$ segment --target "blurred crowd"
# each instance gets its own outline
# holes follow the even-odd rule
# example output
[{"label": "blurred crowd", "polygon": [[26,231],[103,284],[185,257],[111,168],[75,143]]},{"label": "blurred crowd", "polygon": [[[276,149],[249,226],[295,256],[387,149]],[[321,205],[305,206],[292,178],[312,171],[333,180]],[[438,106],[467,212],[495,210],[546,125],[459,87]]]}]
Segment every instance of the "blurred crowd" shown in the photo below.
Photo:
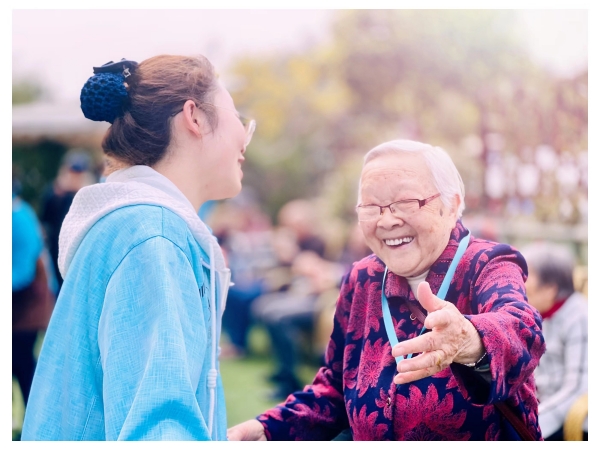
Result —
[{"label": "blurred crowd", "polygon": [[58,270],[58,247],[60,228],[76,193],[83,187],[99,181],[94,171],[93,160],[86,151],[74,149],[65,154],[55,179],[43,191],[40,201],[40,210],[37,214],[30,204],[21,197],[21,182],[13,171],[12,190],[12,372],[19,385],[24,404],[27,404],[36,364],[35,348],[40,338],[40,333],[46,329],[63,281]]},{"label": "blurred crowd", "polygon": [[222,325],[228,339],[222,346],[222,358],[244,357],[251,351],[248,340],[250,328],[255,325],[262,326],[267,332],[275,365],[270,381],[276,386],[271,398],[282,400],[290,393],[303,387],[298,375],[298,366],[303,358],[316,363],[322,361],[333,321],[333,313],[342,277],[352,263],[371,253],[364,241],[358,225],[345,231],[341,247],[326,237],[332,232],[326,229],[326,224],[320,222],[316,204],[307,199],[294,199],[281,206],[274,224],[262,209],[250,189],[245,188],[239,196],[218,206],[208,221],[221,244],[232,272],[233,285],[230,289]]}]

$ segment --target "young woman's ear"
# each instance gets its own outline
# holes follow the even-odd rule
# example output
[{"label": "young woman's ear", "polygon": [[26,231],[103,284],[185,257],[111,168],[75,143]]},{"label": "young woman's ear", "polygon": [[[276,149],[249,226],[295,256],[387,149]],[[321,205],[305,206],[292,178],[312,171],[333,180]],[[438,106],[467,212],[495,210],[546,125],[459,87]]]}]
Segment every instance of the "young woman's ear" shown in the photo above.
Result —
[{"label": "young woman's ear", "polygon": [[198,136],[202,136],[203,129],[202,128],[202,112],[197,108],[195,103],[191,100],[187,100],[184,105],[181,115],[182,120],[184,128],[193,134]]}]

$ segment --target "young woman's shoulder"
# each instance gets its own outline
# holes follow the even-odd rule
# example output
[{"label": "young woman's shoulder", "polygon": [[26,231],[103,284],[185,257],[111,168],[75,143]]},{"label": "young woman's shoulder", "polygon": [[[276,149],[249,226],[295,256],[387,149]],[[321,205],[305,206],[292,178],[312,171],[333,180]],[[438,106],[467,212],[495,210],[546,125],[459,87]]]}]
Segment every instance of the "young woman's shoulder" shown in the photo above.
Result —
[{"label": "young woman's shoulder", "polygon": [[134,205],[115,209],[101,218],[91,226],[79,246],[78,254],[86,255],[85,258],[92,257],[96,259],[105,261],[109,266],[117,264],[133,249],[151,240],[158,239],[168,241],[176,248],[184,252],[189,260],[196,251],[192,234],[184,220],[167,208],[153,205]]},{"label": "young woman's shoulder", "polygon": [[184,220],[175,213],[164,207],[153,205],[135,205],[119,208],[109,213],[97,222],[90,231],[101,234],[104,240],[110,237],[116,239],[125,238],[131,241],[140,242],[153,237],[161,236],[180,244],[185,245],[190,232]]}]

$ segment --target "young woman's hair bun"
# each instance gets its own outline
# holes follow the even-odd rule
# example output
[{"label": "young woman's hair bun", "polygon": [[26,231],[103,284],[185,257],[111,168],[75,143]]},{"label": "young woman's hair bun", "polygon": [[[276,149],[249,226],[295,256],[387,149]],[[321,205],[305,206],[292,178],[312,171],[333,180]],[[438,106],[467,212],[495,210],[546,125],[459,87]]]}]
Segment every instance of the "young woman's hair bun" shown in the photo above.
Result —
[{"label": "young woman's hair bun", "polygon": [[80,97],[82,111],[85,117],[91,120],[98,121],[105,121],[112,124],[116,118],[122,116],[124,109],[127,105],[128,93],[126,82],[127,78],[132,75],[137,67],[137,62],[124,59],[116,63],[111,61],[99,67],[94,67],[94,75],[88,79],[82,89]]}]

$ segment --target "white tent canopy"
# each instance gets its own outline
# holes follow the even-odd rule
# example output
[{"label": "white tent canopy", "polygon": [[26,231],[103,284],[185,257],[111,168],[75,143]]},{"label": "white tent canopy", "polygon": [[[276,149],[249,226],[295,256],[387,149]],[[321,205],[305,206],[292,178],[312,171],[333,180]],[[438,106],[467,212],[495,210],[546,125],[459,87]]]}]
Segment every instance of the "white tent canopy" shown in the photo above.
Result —
[{"label": "white tent canopy", "polygon": [[56,103],[46,101],[12,106],[12,130],[13,138],[18,137],[34,138],[39,137],[49,137],[75,135],[94,135],[103,134],[110,125],[105,122],[96,122],[86,119],[83,115],[78,102]]}]

